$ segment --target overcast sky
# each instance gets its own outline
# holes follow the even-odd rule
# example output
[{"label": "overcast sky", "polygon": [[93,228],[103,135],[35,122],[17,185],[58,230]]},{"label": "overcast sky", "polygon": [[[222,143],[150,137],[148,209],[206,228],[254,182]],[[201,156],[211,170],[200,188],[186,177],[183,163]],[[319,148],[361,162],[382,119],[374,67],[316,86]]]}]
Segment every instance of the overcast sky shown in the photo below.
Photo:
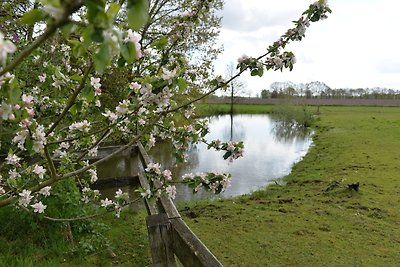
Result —
[{"label": "overcast sky", "polygon": [[[297,83],[305,83],[313,81],[322,81],[332,88],[386,87],[400,90],[400,14],[400,1],[394,0],[329,0],[329,5],[333,12],[329,15],[328,19],[311,24],[303,41],[293,43],[287,48],[295,53],[297,61],[292,72],[286,70],[282,72],[266,72],[262,78],[245,75],[242,79],[254,96],[263,89],[268,89],[271,83],[277,81],[291,81]],[[298,19],[303,11],[316,0],[227,0],[223,12],[222,28],[219,41],[224,47],[224,52],[215,64],[216,72],[224,76],[226,65],[230,62],[236,63],[238,58],[244,54],[255,57],[265,53],[267,47],[275,41],[289,28],[293,25],[291,21]]]}]

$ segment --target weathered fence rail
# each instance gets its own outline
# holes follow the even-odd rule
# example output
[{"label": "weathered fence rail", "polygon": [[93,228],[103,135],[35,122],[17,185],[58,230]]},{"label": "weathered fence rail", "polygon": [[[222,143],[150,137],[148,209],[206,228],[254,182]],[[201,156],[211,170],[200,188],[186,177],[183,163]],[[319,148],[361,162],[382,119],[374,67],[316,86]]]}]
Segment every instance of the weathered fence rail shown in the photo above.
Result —
[{"label": "weathered fence rail", "polygon": [[[157,201],[145,199],[145,204],[148,214],[147,223],[153,266],[158,267],[172,267],[177,266],[176,257],[183,266],[198,267],[218,267],[223,266],[218,260],[193,232],[190,229],[183,220],[171,199],[163,194]],[[141,167],[143,171],[151,161],[142,144],[138,142],[138,150],[140,157]],[[143,189],[149,189],[150,185],[143,173],[139,171],[139,180]]]}]

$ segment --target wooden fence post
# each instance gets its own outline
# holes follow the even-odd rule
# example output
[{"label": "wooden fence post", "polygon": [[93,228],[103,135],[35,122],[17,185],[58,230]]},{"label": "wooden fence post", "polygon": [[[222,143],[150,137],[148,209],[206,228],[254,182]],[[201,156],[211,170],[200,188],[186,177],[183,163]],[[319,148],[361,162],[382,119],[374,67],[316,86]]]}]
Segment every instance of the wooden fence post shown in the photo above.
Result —
[{"label": "wooden fence post", "polygon": [[177,266],[172,247],[171,225],[166,214],[158,214],[154,215],[147,216],[147,227],[148,229],[153,266],[156,267],[175,267]]}]

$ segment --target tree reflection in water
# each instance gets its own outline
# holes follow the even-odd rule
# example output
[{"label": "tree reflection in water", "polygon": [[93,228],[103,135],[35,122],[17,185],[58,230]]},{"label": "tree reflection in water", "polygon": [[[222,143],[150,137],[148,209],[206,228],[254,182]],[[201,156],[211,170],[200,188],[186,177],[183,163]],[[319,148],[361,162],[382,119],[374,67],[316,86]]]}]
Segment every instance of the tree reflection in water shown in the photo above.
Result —
[{"label": "tree reflection in water", "polygon": [[293,124],[289,124],[284,122],[279,121],[275,123],[275,127],[272,130],[273,133],[276,139],[276,141],[281,142],[290,142],[297,139],[303,140],[307,138],[312,134],[311,130],[300,125]]}]

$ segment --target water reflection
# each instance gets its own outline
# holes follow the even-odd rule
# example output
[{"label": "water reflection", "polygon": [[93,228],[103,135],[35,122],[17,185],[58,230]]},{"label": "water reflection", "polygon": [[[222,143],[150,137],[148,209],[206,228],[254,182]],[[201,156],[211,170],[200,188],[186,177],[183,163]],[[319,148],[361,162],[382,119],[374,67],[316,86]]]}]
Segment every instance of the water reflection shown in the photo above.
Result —
[{"label": "water reflection", "polygon": [[272,131],[275,136],[277,141],[286,142],[290,142],[298,138],[303,139],[309,137],[312,131],[308,129],[301,126],[295,126],[279,122],[276,122],[275,126]]},{"label": "water reflection", "polygon": [[[231,140],[244,142],[245,148],[244,157],[233,162],[225,161],[222,157],[223,153],[212,150],[207,150],[207,145],[201,144],[190,146],[188,162],[175,167],[171,145],[167,143],[160,143],[149,152],[154,161],[159,162],[166,168],[172,169],[177,181],[183,174],[191,172],[193,173],[200,172],[215,171],[231,173],[233,178],[231,186],[222,194],[215,196],[210,193],[201,191],[193,196],[191,189],[182,185],[178,187],[177,201],[204,198],[227,197],[246,194],[258,189],[277,179],[286,175],[291,171],[291,166],[305,155],[311,143],[310,133],[280,128],[280,124],[267,115],[222,115],[209,118],[210,133],[205,137],[208,141],[219,139],[225,141]],[[128,176],[137,175],[137,156],[120,156],[110,160],[98,167],[98,173],[100,178]],[[122,189],[129,192],[132,199],[137,196],[130,186]],[[105,192],[107,196],[112,196],[118,188],[114,187]]]},{"label": "water reflection", "polygon": [[156,160],[172,168],[177,178],[188,172],[196,173],[197,172],[218,171],[231,173],[233,180],[231,186],[223,194],[216,196],[206,192],[200,192],[193,195],[191,189],[184,186],[179,186],[177,199],[185,200],[202,198],[225,197],[240,195],[249,193],[262,187],[274,180],[283,177],[289,173],[293,164],[301,159],[306,153],[311,143],[310,133],[302,133],[294,131],[288,136],[287,132],[279,131],[279,124],[268,115],[235,115],[232,117],[229,115],[210,117],[210,133],[205,137],[208,141],[219,139],[225,141],[231,140],[236,141],[244,141],[245,149],[244,157],[232,162],[226,161],[222,159],[223,152],[219,152],[207,149],[206,145],[200,144],[192,146],[189,152],[189,158],[188,163],[173,168],[165,159],[165,153],[169,153],[168,144],[162,144],[150,153]]}]

